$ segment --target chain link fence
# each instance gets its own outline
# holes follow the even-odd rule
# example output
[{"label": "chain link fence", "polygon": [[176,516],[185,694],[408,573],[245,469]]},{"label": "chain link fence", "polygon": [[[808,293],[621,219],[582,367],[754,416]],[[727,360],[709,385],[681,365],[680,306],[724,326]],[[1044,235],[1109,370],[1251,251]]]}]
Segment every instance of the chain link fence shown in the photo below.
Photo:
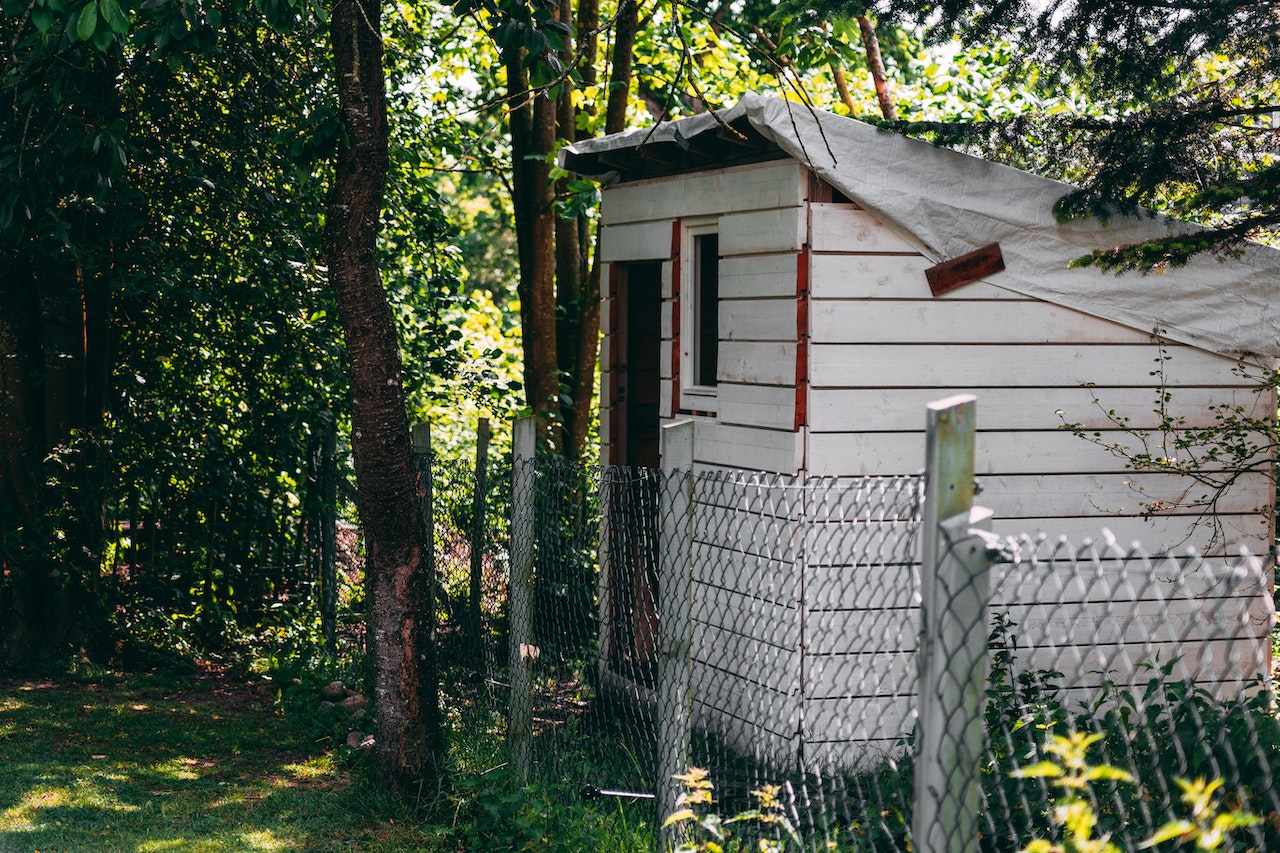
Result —
[{"label": "chain link fence", "polygon": [[[615,799],[653,822],[689,804],[673,776],[689,767],[704,767],[716,787],[712,809],[727,817],[755,804],[752,792],[776,784],[781,821],[753,831],[852,850],[1019,851],[1038,838],[1061,842],[1067,831],[1054,807],[1073,795],[1092,809],[1095,835],[1134,850],[1186,810],[1177,779],[1222,778],[1220,808],[1255,813],[1263,821],[1236,830],[1237,849],[1280,849],[1280,801],[1272,783],[1280,758],[1280,737],[1269,679],[1274,618],[1272,566],[1256,557],[1154,556],[1104,537],[1076,544],[1042,538],[997,539],[988,532],[990,514],[952,497],[972,493],[972,433],[967,468],[944,461],[933,433],[925,474],[888,477],[810,478],[735,471],[692,472],[692,451],[674,439],[663,451],[665,470],[588,466],[534,453],[531,422],[524,435],[517,428],[514,459],[489,463],[485,497],[478,502],[475,471],[439,462],[433,467],[437,561],[449,614],[441,642],[473,655],[485,702],[507,724],[511,762],[518,776],[561,787],[567,796]],[[1058,759],[1052,738],[1073,732],[1101,735],[1089,748],[1089,766],[1108,767],[1081,790],[1069,790],[1045,768]],[[466,615],[477,561],[482,592],[478,631]]]}]

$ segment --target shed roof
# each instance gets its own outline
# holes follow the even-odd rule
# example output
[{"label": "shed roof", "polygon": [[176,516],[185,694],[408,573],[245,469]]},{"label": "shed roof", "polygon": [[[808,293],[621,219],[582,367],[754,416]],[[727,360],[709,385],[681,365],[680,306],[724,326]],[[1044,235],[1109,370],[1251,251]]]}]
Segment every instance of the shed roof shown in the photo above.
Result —
[{"label": "shed roof", "polygon": [[[932,260],[942,261],[999,241],[1006,269],[984,279],[992,284],[1145,331],[1159,330],[1164,337],[1231,357],[1280,358],[1280,252],[1253,242],[1223,260],[1203,253],[1183,267],[1153,273],[1112,275],[1094,268],[1070,268],[1069,262],[1091,251],[1196,230],[1198,226],[1154,215],[1056,221],[1053,204],[1072,189],[1070,185],[877,128],[869,124],[772,97],[748,95],[731,108],[573,144],[560,151],[560,164],[576,173],[610,179],[631,179],[789,156],[805,163],[819,176],[861,206],[875,212],[917,237]],[[726,124],[744,132],[745,141],[723,130]]]}]

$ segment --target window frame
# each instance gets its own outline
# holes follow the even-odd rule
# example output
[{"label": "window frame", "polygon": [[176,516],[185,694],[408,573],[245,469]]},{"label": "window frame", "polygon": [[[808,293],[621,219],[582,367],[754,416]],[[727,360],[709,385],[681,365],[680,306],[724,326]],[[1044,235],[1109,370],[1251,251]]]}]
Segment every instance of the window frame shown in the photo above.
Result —
[{"label": "window frame", "polygon": [[701,302],[696,274],[698,263],[695,237],[719,234],[719,217],[702,217],[683,222],[681,226],[680,291],[680,411],[694,411],[714,414],[718,413],[718,386],[702,385],[696,382],[696,361],[695,348],[699,342],[698,312]]}]

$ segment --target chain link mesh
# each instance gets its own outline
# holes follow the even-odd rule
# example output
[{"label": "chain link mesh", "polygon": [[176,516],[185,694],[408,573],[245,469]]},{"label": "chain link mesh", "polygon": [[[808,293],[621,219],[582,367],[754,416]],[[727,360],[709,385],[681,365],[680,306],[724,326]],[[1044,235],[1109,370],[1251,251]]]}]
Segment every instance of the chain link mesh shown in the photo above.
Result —
[{"label": "chain link mesh", "polygon": [[[942,618],[969,620],[958,636],[985,631],[988,641],[980,669],[964,680],[985,685],[982,753],[958,764],[977,773],[982,792],[978,834],[982,850],[1020,850],[1032,839],[1062,837],[1049,819],[1054,802],[1068,793],[1051,778],[1017,778],[1014,771],[1061,758],[1045,747],[1051,736],[1080,732],[1102,736],[1087,750],[1088,765],[1115,767],[1132,779],[1111,779],[1104,773],[1077,794],[1087,799],[1097,820],[1096,836],[1107,836],[1123,850],[1136,850],[1169,820],[1190,816],[1176,779],[1222,779],[1223,810],[1239,808],[1266,819],[1238,831],[1239,849],[1280,850],[1280,797],[1272,781],[1280,760],[1280,739],[1269,678],[1274,625],[1273,570],[1249,554],[1211,559],[1196,555],[1149,555],[1136,543],[1126,548],[1108,535],[1076,546],[1066,540],[1023,537],[1000,541],[989,576],[989,603],[977,621],[964,583],[944,590]],[[935,683],[944,729],[949,716],[963,714],[963,683]],[[956,779],[933,796],[956,797],[965,779]],[[942,642],[942,656],[964,655],[962,648]]]},{"label": "chain link mesh", "polygon": [[[1132,850],[1181,809],[1175,777],[1222,777],[1225,801],[1268,819],[1241,832],[1251,850],[1280,849],[1280,802],[1272,784],[1280,743],[1268,677],[1274,616],[1271,568],[1256,558],[1154,557],[1104,538],[1101,543],[960,537],[950,544],[981,554],[981,582],[940,572],[936,601],[952,629],[922,638],[920,556],[923,476],[809,478],[747,472],[690,472],[590,466],[542,456],[491,464],[484,506],[482,636],[478,667],[493,714],[513,725],[512,762],[527,762],[531,778],[589,796],[612,797],[656,824],[670,773],[688,766],[706,767],[716,786],[716,810],[726,816],[750,805],[750,790],[777,783],[789,818],[805,838],[863,850],[1022,850],[1033,838],[1061,838],[1051,807],[1060,792],[1050,780],[1014,778],[1013,771],[1045,760],[1048,737],[1076,730],[1102,733],[1089,760],[1126,770],[1137,782],[1101,781],[1087,792],[1103,833]],[[473,472],[440,462],[435,466],[436,545],[449,625],[467,625],[462,609],[475,521]],[[939,725],[949,774],[944,784],[915,789],[921,726]],[[933,685],[936,713],[920,702],[920,642],[960,667]],[[913,839],[913,818],[929,797],[941,838]],[[527,674],[528,743],[520,744],[522,679]],[[972,810],[972,825],[955,817]]]}]

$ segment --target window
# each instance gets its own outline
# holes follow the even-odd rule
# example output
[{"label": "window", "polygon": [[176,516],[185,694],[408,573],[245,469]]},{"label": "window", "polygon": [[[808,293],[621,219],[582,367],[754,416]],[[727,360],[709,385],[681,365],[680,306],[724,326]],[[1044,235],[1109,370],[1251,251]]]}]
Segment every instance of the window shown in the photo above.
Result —
[{"label": "window", "polygon": [[693,373],[697,386],[716,387],[718,346],[718,261],[718,234],[695,235],[694,244],[694,292],[696,307],[695,339],[693,343]]},{"label": "window", "polygon": [[717,411],[717,384],[719,340],[719,245],[716,219],[705,219],[686,224],[682,243],[687,249],[681,259],[681,307],[680,410],[713,413]]}]

